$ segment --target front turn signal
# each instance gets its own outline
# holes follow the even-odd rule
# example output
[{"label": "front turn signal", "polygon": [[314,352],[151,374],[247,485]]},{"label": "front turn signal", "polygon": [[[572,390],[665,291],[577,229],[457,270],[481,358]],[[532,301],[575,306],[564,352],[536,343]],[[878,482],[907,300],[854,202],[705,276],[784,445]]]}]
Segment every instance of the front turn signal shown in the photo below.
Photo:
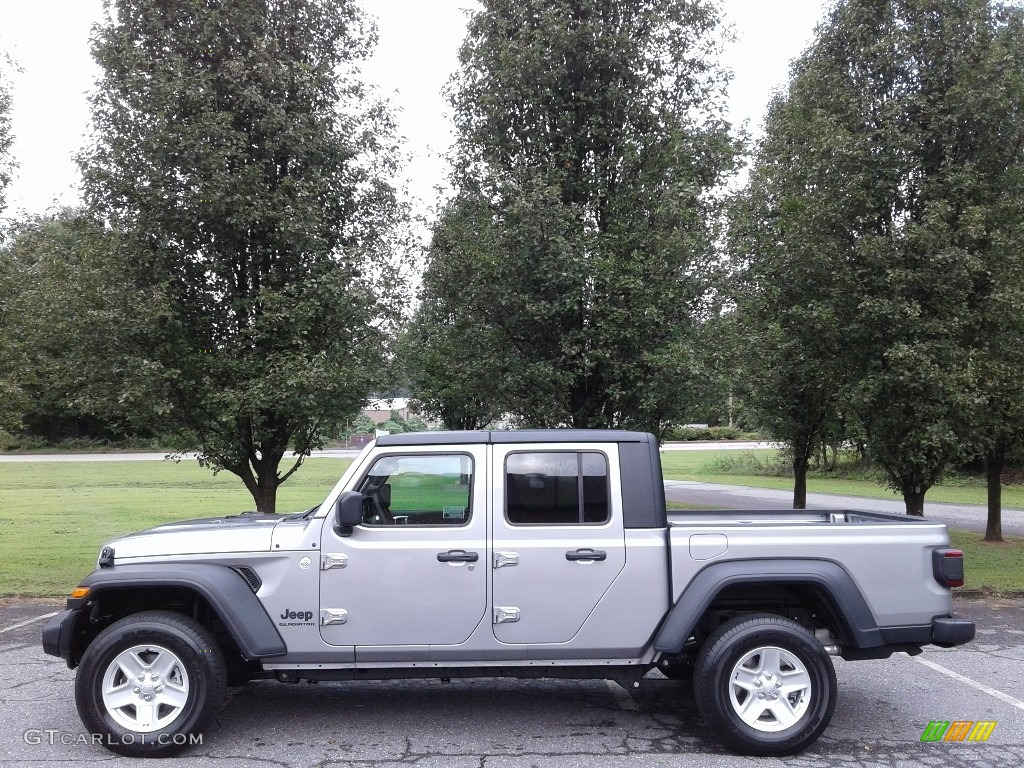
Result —
[{"label": "front turn signal", "polygon": [[72,599],[80,599],[84,598],[88,596],[90,592],[90,587],[78,586],[71,592],[70,597]]}]

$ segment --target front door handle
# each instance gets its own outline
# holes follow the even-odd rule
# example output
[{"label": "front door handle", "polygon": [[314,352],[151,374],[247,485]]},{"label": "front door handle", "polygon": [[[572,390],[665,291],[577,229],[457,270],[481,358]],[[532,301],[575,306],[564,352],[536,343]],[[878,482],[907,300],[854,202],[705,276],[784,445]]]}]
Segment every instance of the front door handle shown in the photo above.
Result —
[{"label": "front door handle", "polygon": [[601,550],[585,549],[578,549],[574,551],[566,551],[565,556],[568,561],[603,561],[607,559],[607,553]]},{"label": "front door handle", "polygon": [[464,550],[452,550],[436,554],[438,562],[477,562],[479,558],[478,552],[468,552]]}]

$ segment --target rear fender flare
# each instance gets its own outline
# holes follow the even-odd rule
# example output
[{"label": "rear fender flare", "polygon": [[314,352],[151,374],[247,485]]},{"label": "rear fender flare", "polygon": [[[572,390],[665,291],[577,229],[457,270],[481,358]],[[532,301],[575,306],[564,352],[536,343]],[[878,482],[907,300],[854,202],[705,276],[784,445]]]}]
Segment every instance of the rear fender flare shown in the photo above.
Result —
[{"label": "rear fender flare", "polygon": [[773,559],[725,561],[708,565],[693,578],[667,616],[655,638],[654,649],[662,653],[679,653],[701,618],[725,588],[741,584],[762,585],[767,583],[783,586],[814,586],[832,603],[850,638],[859,649],[885,645],[884,638],[864,597],[847,571],[833,561],[812,559]]}]

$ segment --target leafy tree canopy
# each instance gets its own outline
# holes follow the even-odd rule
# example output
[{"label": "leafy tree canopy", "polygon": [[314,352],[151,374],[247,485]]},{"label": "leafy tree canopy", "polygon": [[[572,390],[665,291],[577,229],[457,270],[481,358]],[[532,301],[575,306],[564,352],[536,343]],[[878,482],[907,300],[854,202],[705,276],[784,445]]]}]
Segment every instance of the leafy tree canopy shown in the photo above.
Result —
[{"label": "leafy tree canopy", "polygon": [[[374,28],[351,0],[244,0],[226,4],[195,0],[111,0],[106,21],[94,33],[93,52],[104,73],[92,98],[93,140],[81,157],[86,200],[121,235],[119,258],[127,284],[148,290],[143,338],[127,364],[136,374],[159,383],[159,398],[128,404],[144,415],[166,420],[198,440],[204,464],[239,475],[263,512],[275,509],[276,489],[322,439],[321,428],[356,412],[376,382],[387,349],[388,327],[402,291],[380,292],[377,285],[393,285],[391,243],[402,211],[388,182],[395,160],[391,115],[360,84],[352,69],[374,43]],[[299,457],[283,475],[277,469],[289,448]]]},{"label": "leafy tree canopy", "polygon": [[[6,191],[12,179],[14,164],[10,151],[14,138],[10,115],[12,107],[12,98],[9,85],[4,76],[4,72],[0,68],[0,215],[4,212],[6,205]],[[0,53],[0,66],[7,59],[4,55]]]},{"label": "leafy tree canopy", "polygon": [[973,371],[978,310],[988,306],[1009,250],[1000,244],[1006,222],[1020,219],[1021,196],[1020,59],[1008,43],[1019,36],[1019,11],[985,0],[849,0],[835,4],[809,51],[795,63],[790,88],[773,102],[749,189],[758,233],[747,252],[754,289],[752,304],[769,321],[767,348],[780,367],[768,391],[792,394],[769,404],[783,421],[822,411],[812,405],[844,387],[843,401],[864,432],[872,455],[886,471],[891,486],[905,495],[908,512],[921,514],[925,492],[963,451],[978,381]]},{"label": "leafy tree canopy", "polygon": [[719,202],[714,192],[732,169],[737,146],[721,114],[725,76],[714,61],[720,36],[717,11],[710,3],[675,0],[488,0],[470,22],[451,93],[458,135],[453,181],[457,194],[437,226],[426,273],[419,335],[429,340],[430,355],[451,358],[473,376],[472,390],[460,393],[438,381],[416,392],[422,401],[447,399],[471,423],[507,411],[531,426],[630,426],[658,431],[679,415],[688,383],[693,331],[706,294],[706,278],[713,261]]},{"label": "leafy tree canopy", "polygon": [[145,380],[127,376],[123,359],[139,330],[131,320],[148,297],[145,293],[133,293],[122,284],[112,262],[118,239],[93,217],[83,210],[65,209],[52,214],[30,217],[15,223],[8,243],[0,252],[0,353],[4,358],[0,376],[11,396],[8,429],[23,429],[35,436],[53,440],[80,437],[118,439],[134,434],[134,428],[117,400],[152,398],[153,390]]}]

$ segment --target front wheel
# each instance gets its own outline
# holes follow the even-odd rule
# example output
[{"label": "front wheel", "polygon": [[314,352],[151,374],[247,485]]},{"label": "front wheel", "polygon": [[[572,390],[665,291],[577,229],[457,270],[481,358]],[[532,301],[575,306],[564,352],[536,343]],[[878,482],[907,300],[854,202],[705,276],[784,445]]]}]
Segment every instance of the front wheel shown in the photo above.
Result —
[{"label": "front wheel", "polygon": [[150,611],[123,618],[103,630],[90,644],[82,658],[75,683],[76,703],[80,716],[87,729],[100,736],[99,742],[115,753],[130,756],[167,756],[197,742],[215,715],[225,693],[225,664],[221,653],[210,631],[190,618],[170,611]]},{"label": "front wheel", "polygon": [[716,629],[705,643],[697,659],[694,684],[698,706],[707,724],[727,746],[743,754],[763,756],[787,755],[800,751],[817,739],[830,721],[836,701],[836,676],[831,660],[821,644],[812,634],[796,622],[774,615],[749,615],[735,618]]}]

